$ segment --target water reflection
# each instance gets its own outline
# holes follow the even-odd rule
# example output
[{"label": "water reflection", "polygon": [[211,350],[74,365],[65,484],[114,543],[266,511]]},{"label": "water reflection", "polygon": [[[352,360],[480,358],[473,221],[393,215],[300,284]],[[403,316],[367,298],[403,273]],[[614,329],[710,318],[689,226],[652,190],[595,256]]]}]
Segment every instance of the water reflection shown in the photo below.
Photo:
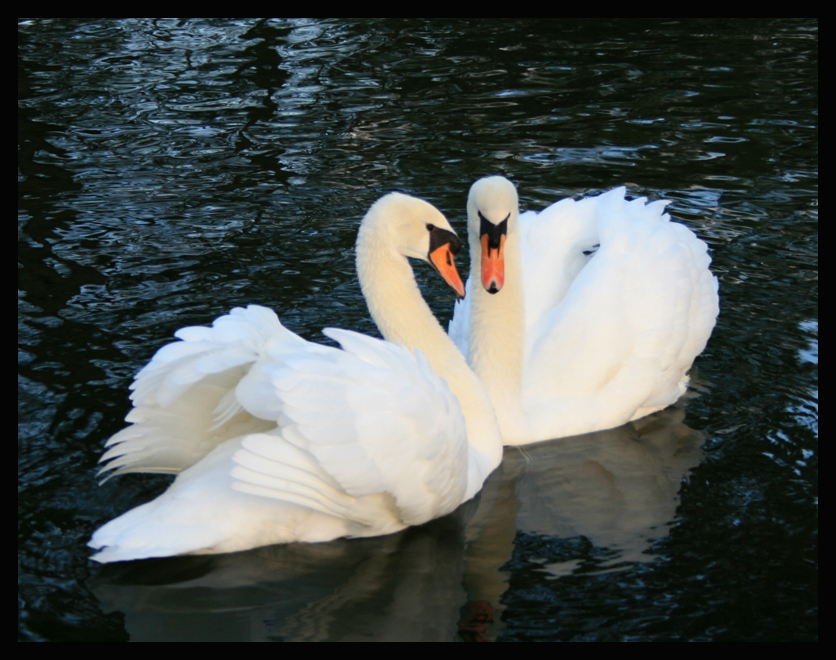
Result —
[{"label": "water reflection", "polygon": [[519,448],[507,448],[501,467],[493,474],[479,497],[444,519],[383,538],[275,546],[235,554],[153,560],[105,566],[90,585],[106,609],[125,612],[125,623],[132,641],[216,640],[221,641],[409,641],[494,640],[501,632],[508,573],[502,568],[513,559],[519,538],[542,539],[541,552],[529,552],[525,559],[549,580],[569,574],[600,573],[655,560],[650,549],[675,520],[679,489],[688,471],[700,461],[703,435],[684,425],[681,405],[616,429]]}]

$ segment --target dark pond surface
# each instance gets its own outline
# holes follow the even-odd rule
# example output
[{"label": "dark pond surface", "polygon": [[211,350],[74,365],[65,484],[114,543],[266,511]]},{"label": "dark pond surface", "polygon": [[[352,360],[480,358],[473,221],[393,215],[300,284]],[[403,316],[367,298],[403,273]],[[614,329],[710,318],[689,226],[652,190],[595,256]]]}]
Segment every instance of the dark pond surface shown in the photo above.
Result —
[{"label": "dark pond surface", "polygon": [[[817,329],[817,23],[814,19],[562,20],[62,20],[21,20],[18,25],[19,639],[32,641],[205,640],[779,641],[817,639]],[[500,172],[517,182],[524,209],[625,184],[633,195],[674,200],[668,210],[709,243],[720,283],[721,313],[715,333],[695,367],[692,393],[672,409],[613,431],[512,449],[479,498],[442,520],[386,538],[264,548],[232,555],[181,558],[99,567],[85,545],[95,527],[164,490],[167,478],[133,474],[97,486],[96,465],[105,439],[122,427],[131,377],[180,326],[208,323],[234,306],[252,302],[273,307],[290,329],[320,342],[320,327],[333,325],[376,334],[355,279],[352,249],[358,221],[375,198],[395,188],[432,200],[462,232],[466,194],[473,179]],[[436,314],[447,322],[453,294],[426,268],[418,273]]]}]

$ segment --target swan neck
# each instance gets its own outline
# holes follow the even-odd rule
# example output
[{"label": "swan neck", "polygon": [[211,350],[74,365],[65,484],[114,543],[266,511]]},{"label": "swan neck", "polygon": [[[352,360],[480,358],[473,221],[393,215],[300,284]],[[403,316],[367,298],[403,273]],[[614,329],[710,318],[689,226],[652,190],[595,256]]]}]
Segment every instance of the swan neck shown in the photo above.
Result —
[{"label": "swan neck", "polygon": [[521,399],[525,350],[525,313],[519,215],[515,207],[508,220],[507,234],[504,247],[505,281],[501,290],[491,295],[481,284],[481,249],[478,217],[470,217],[468,225],[471,256],[471,277],[473,281],[471,307],[469,363],[484,386],[493,403],[504,437],[526,433],[526,424]]},{"label": "swan neck", "polygon": [[469,451],[469,469],[466,499],[473,497],[481,487],[485,479],[502,460],[502,440],[490,400],[464,357],[436,319],[420,292],[410,262],[388,241],[381,240],[372,232],[365,232],[362,225],[356,248],[358,278],[372,318],[385,339],[422,352],[437,375],[444,379],[459,401],[466,420]]}]

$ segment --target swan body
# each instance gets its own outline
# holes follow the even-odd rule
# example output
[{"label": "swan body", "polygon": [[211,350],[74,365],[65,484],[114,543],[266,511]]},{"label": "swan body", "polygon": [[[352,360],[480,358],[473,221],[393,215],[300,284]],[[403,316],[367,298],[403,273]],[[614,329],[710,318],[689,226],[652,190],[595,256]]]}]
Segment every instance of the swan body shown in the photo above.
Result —
[{"label": "swan body", "polygon": [[710,271],[706,244],[663,211],[668,201],[626,200],[623,186],[592,198],[560,200],[539,213],[519,214],[516,188],[507,179],[493,175],[473,184],[468,199],[468,233],[471,256],[471,274],[466,283],[467,296],[457,303],[448,330],[482,382],[493,402],[505,444],[517,445],[616,427],[671,405],[687,390],[689,368],[705,347],[719,313],[718,282]]},{"label": "swan body", "polygon": [[175,333],[179,340],[160,349],[132,383],[133,408],[125,419],[131,424],[108,440],[103,471],[172,473],[178,476],[163,494],[107,523],[94,533],[89,545],[98,551],[93,560],[107,562],[186,554],[232,552],[269,544],[388,534],[445,515],[476,494],[501,459],[502,442],[489,399],[455,344],[450,340],[422,298],[406,256],[430,260],[454,288],[464,291],[451,260],[458,242],[444,216],[427,202],[394,192],[375,202],[361,223],[356,247],[358,274],[370,311],[387,341],[332,328],[323,331],[342,348],[313,344],[284,328],[273,311],[255,305],[234,309],[208,327],[187,327]]}]

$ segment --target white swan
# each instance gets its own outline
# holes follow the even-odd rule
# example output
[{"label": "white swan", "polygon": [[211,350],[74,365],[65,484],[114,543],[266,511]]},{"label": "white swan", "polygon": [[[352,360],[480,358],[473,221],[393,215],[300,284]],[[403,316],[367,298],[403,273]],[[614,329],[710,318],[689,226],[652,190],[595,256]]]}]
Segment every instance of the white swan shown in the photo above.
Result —
[{"label": "white swan", "polygon": [[445,217],[428,202],[394,192],[375,202],[361,223],[356,246],[358,277],[372,315],[387,342],[345,330],[327,329],[324,334],[340,343],[342,350],[305,341],[282,326],[273,311],[257,306],[237,308],[208,327],[185,327],[175,334],[181,340],[161,348],[132,384],[134,407],[126,418],[132,424],[108,440],[103,471],[180,473],[170,487],[154,500],[133,509],[96,530],[89,545],[99,551],[92,559],[108,562],[184,554],[229,552],[289,541],[319,542],[345,536],[360,537],[387,534],[446,514],[476,494],[502,457],[502,442],[489,398],[420,295],[407,256],[430,261],[462,295],[463,287],[451,258],[460,246]]},{"label": "white swan", "polygon": [[668,201],[625,200],[623,187],[592,198],[559,201],[539,213],[529,212],[519,215],[517,190],[506,178],[496,176],[479,179],[470,189],[467,207],[471,265],[466,297],[457,303],[448,329],[492,399],[505,444],[516,445],[612,428],[669,406],[686,391],[690,366],[705,347],[719,313],[718,280],[710,273],[707,246],[683,225],[671,221],[664,208]]}]

